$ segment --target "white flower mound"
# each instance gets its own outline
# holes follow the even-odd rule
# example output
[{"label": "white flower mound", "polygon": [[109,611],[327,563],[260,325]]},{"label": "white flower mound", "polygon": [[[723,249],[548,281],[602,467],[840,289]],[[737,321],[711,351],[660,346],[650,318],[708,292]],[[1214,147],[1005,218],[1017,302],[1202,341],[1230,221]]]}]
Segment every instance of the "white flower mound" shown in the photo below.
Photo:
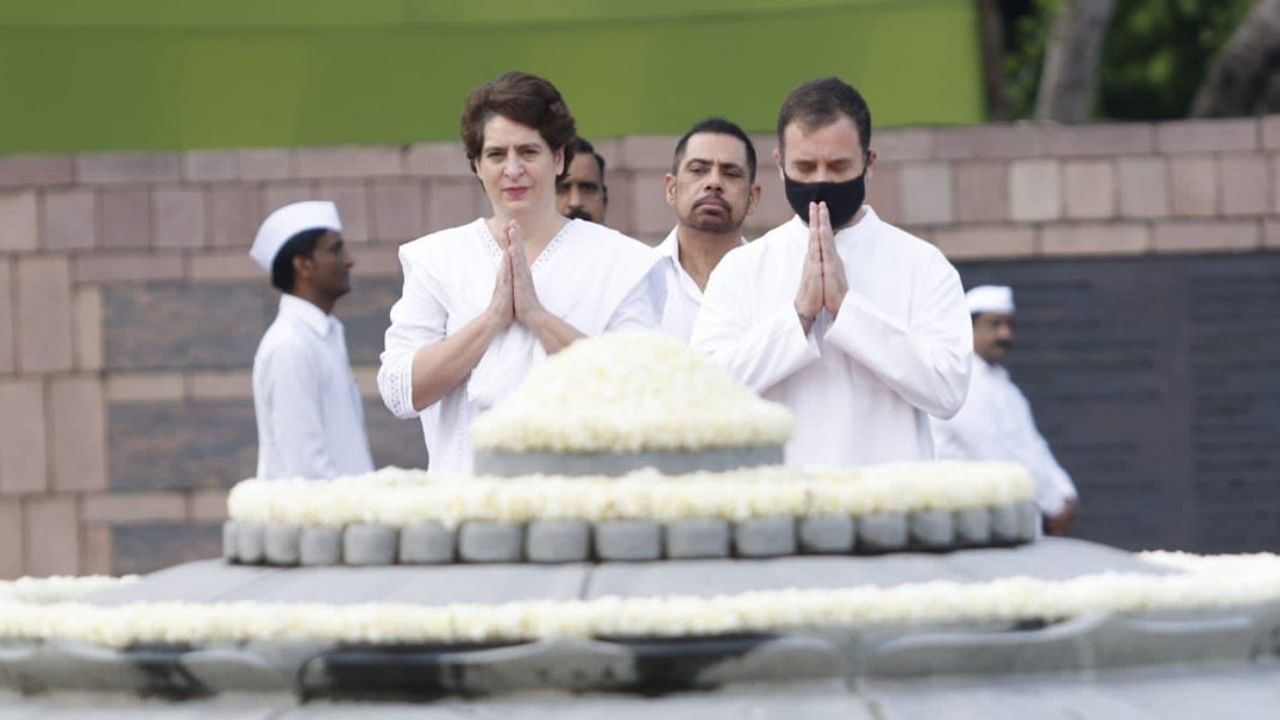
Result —
[{"label": "white flower mound", "polygon": [[472,440],[477,449],[523,452],[601,452],[676,451],[784,444],[794,429],[791,414],[784,406],[761,399],[713,361],[668,338],[644,332],[621,332],[580,340],[535,367],[509,399],[475,421]]}]

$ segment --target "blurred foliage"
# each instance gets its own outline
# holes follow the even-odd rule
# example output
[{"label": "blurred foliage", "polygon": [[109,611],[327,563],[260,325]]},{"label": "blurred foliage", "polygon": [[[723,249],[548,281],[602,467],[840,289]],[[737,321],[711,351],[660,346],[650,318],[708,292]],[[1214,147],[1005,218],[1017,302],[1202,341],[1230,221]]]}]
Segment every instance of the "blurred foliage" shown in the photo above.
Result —
[{"label": "blurred foliage", "polygon": [[[1118,0],[1102,49],[1099,90],[1094,115],[1101,119],[1153,119],[1186,117],[1193,99],[1219,50],[1223,47],[1256,0]],[[1006,92],[1015,118],[1027,118],[1033,114],[1040,73],[1054,14],[1070,0],[1026,0],[1002,3],[1001,8],[1006,15]]]}]

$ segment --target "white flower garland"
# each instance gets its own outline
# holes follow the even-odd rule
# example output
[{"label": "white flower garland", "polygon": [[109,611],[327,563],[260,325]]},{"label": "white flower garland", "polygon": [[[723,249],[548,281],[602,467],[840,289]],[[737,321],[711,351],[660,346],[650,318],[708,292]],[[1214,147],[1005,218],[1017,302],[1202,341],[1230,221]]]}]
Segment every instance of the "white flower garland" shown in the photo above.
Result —
[{"label": "white flower garland", "polygon": [[931,582],[882,587],[871,586],[834,590],[777,590],[713,597],[607,598],[585,601],[534,601],[498,605],[458,604],[438,607],[393,602],[356,605],[237,603],[216,604],[148,603],[116,607],[71,603],[48,606],[16,604],[0,605],[0,639],[36,641],[58,638],[118,648],[137,643],[187,643],[198,645],[260,641],[318,641],[395,644],[414,643],[516,642],[555,637],[670,637],[858,625],[909,624],[1068,618],[1096,610],[1132,614],[1159,611],[1217,609],[1280,602],[1280,558],[1272,554],[1215,558],[1156,555],[1141,556],[1155,562],[1194,568],[1193,572],[1170,575],[1103,573],[1061,581],[1014,577],[979,583]]},{"label": "white flower garland", "polygon": [[671,339],[644,332],[618,332],[578,341],[535,366],[510,398],[472,423],[473,446],[483,450],[573,452],[631,452],[643,450],[686,450],[784,444],[794,431],[791,413],[782,405],[761,399],[708,358]]},{"label": "white flower garland", "polygon": [[79,600],[90,594],[134,583],[139,578],[135,575],[116,577],[96,575],[79,577],[67,576],[52,576],[43,578],[25,577],[12,581],[0,581],[0,604],[7,603],[48,604]]},{"label": "white flower garland", "polygon": [[780,515],[798,517],[829,514],[861,516],[879,512],[903,512],[1000,506],[1031,500],[1035,488],[1025,468],[1009,463],[911,463],[850,470],[806,470],[781,466],[669,477],[648,469],[617,478],[600,477],[442,478],[424,472],[389,468],[373,474],[325,481],[249,479],[235,485],[228,498],[229,517],[234,520],[304,526],[340,526],[357,523],[375,523],[397,527],[434,520],[452,526],[467,520],[492,520],[519,523],[548,519],[575,519],[593,522],[630,519],[665,521],[688,518],[717,518],[733,520]]}]

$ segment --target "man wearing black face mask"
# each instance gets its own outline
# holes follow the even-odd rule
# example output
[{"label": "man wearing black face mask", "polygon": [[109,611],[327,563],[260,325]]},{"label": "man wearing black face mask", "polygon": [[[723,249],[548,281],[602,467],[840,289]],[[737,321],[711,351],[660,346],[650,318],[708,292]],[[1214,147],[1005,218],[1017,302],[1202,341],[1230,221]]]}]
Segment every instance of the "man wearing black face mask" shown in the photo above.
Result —
[{"label": "man wearing black face mask", "polygon": [[787,462],[845,468],[884,462],[928,460],[934,455],[928,417],[951,417],[963,404],[968,386],[973,334],[958,273],[935,247],[881,220],[863,201],[877,156],[869,148],[871,133],[870,111],[859,92],[832,76],[800,85],[783,102],[777,125],[780,149],[774,153],[795,217],[753,243],[728,253],[711,275],[692,337],[692,346],[705,350],[764,397],[786,404],[795,414],[796,431],[787,448]]}]

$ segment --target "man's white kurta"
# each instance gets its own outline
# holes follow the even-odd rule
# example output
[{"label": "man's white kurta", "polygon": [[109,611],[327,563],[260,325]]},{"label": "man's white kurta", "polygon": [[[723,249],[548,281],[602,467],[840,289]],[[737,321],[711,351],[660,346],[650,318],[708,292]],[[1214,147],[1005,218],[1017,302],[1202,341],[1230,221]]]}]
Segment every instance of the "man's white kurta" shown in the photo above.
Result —
[{"label": "man's white kurta", "polygon": [[972,343],[972,330],[958,273],[934,246],[886,223],[868,206],[861,221],[836,233],[834,241],[845,268],[849,288],[834,322],[824,310],[806,336],[793,307],[809,242],[809,228],[797,216],[752,243],[729,252],[710,276],[692,339],[693,348],[707,351],[743,382],[767,398],[787,405],[795,415],[796,431],[786,450],[787,463],[845,468],[885,462],[929,460],[933,455],[928,416],[950,417],[961,407],[967,390]]},{"label": "man's white kurta", "polygon": [[253,390],[259,442],[257,477],[270,479],[294,477],[317,479],[372,472],[373,465],[366,436],[360,393],[350,367],[342,323],[313,304],[290,294],[281,295],[277,316],[261,340],[254,359]]},{"label": "man's white kurta", "polygon": [[[490,303],[502,253],[483,218],[463,226],[440,231],[401,246],[399,254],[404,275],[404,293],[393,307],[377,382],[387,407],[399,418],[421,417],[432,471],[466,473],[473,467],[470,428],[474,418],[510,393],[546,352],[531,331],[516,322],[495,338],[477,366],[462,383],[422,412],[414,411],[412,400],[412,359],[418,350],[454,334],[486,309]],[[538,298],[546,309],[587,336],[625,328],[656,328],[660,322],[664,291],[652,249],[617,232],[591,222],[572,219],[530,266]]]},{"label": "man's white kurta", "polygon": [[947,420],[933,422],[933,431],[939,459],[995,461],[1011,461],[1021,463],[1029,469],[1036,482],[1036,501],[1042,513],[1051,517],[1062,513],[1067,501],[1077,498],[1077,492],[1069,476],[1057,461],[1037,428],[1027,399],[1010,378],[1005,368],[976,357],[967,402],[955,416]]},{"label": "man's white kurta", "polygon": [[[681,263],[677,228],[672,230],[668,236],[654,249],[659,257],[659,266],[664,277],[666,296],[661,325],[661,333],[687,344],[690,340],[697,315],[702,302],[703,292]],[[747,244],[744,238],[742,244]]]}]

